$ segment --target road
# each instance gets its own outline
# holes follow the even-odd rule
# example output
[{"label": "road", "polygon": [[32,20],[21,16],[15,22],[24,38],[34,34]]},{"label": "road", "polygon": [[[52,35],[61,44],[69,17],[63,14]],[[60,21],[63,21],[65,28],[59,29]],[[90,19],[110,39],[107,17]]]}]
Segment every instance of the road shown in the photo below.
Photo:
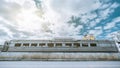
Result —
[{"label": "road", "polygon": [[67,61],[0,61],[0,68],[120,68],[120,61],[69,61],[71,62]]}]

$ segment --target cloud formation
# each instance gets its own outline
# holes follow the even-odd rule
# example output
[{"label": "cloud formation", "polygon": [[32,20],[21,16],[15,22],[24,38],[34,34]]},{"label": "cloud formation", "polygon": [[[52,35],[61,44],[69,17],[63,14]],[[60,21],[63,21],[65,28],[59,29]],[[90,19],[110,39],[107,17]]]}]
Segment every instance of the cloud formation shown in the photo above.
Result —
[{"label": "cloud formation", "polygon": [[2,45],[5,40],[16,39],[35,39],[44,38],[61,37],[69,37],[80,38],[85,34],[93,34],[97,37],[95,38],[101,39],[98,37],[104,36],[104,37],[108,35],[108,34],[104,32],[113,32],[113,30],[112,28],[115,27],[114,30],[119,30],[120,28],[117,27],[119,25],[120,19],[119,21],[119,16],[114,18],[111,17],[114,13],[116,10],[116,8],[120,7],[120,5],[119,3],[115,1],[113,2],[110,0],[68,0],[21,0],[1,0],[0,5],[0,31],[1,29],[0,35],[1,39],[0,42]]}]

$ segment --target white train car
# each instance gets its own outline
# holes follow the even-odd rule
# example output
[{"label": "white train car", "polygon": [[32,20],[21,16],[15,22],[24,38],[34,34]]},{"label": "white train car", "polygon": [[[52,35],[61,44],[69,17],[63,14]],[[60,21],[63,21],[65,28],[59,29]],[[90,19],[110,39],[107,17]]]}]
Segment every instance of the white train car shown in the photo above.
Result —
[{"label": "white train car", "polygon": [[82,40],[66,39],[53,39],[49,40],[14,40],[6,41],[3,47],[2,45],[0,49],[1,50],[0,55],[0,61],[24,61],[25,60],[34,61],[32,60],[39,61],[37,60],[42,61],[79,61],[83,60],[88,61],[92,60],[92,61],[96,60],[108,61],[106,60],[113,61],[119,61],[120,59],[120,53],[118,51],[117,45],[115,41],[109,40]]},{"label": "white train car", "polygon": [[59,40],[13,40],[5,42],[4,46],[2,50],[2,51],[7,52],[118,52],[118,49],[115,43],[115,41],[107,40],[73,40],[69,39],[71,40],[61,39]]}]

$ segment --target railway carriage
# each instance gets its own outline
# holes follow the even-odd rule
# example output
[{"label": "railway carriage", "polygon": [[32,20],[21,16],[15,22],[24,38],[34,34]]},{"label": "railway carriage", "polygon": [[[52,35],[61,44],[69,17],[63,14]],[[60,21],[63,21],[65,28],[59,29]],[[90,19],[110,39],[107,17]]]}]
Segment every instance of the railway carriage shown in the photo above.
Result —
[{"label": "railway carriage", "polygon": [[2,50],[2,51],[7,52],[118,52],[117,45],[116,47],[115,41],[109,40],[82,40],[66,39],[56,39],[52,40],[12,40],[5,42],[4,46]]}]

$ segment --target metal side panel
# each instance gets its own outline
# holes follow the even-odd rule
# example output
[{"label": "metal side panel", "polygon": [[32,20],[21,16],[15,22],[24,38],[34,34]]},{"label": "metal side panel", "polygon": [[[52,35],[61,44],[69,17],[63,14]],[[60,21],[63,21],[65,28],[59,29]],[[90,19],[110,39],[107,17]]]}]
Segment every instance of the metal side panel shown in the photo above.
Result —
[{"label": "metal side panel", "polygon": [[104,48],[105,47],[89,47],[88,49],[88,47],[74,48],[54,48],[42,47],[44,48],[38,47],[9,47],[8,51],[11,52],[119,52],[115,49],[117,48],[108,47]]},{"label": "metal side panel", "polygon": [[45,52],[47,53],[39,52],[35,53],[37,52],[1,52],[0,55],[0,61],[14,61],[12,60],[17,61],[27,61],[25,60],[31,61],[35,60],[36,61],[82,61],[80,60],[85,61],[89,61],[92,60],[90,61],[98,60],[96,61],[100,60],[98,61],[104,61],[102,60],[107,61],[120,61],[120,53],[73,53],[75,52],[69,53],[60,53],[62,52],[58,53],[53,53]]}]

